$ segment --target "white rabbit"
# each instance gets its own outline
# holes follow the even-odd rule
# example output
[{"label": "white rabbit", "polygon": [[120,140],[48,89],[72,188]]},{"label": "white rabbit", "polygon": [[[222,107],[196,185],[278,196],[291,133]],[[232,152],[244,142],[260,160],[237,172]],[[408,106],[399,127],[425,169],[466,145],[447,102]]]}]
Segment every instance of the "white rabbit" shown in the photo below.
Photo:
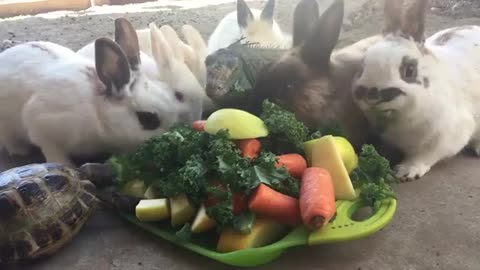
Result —
[{"label": "white rabbit", "polygon": [[27,42],[8,49],[0,54],[0,79],[2,86],[0,93],[0,147],[5,148],[11,154],[26,154],[30,144],[38,146],[48,162],[58,162],[72,167],[71,155],[90,155],[100,153],[133,150],[141,143],[152,136],[163,133],[179,119],[174,98],[166,89],[169,85],[148,79],[139,69],[140,62],[138,44],[135,32],[130,23],[124,19],[116,19],[115,24],[117,30],[116,43],[108,38],[100,38],[95,41],[95,61],[84,58],[67,48],[50,42]]},{"label": "white rabbit", "polygon": [[405,152],[405,158],[396,168],[397,175],[403,180],[418,179],[428,172],[439,161],[452,157],[468,146],[480,156],[480,26],[464,26],[446,29],[435,34],[428,39],[424,40],[425,18],[429,4],[428,0],[413,1],[402,17],[402,0],[385,0],[385,18],[384,39],[368,49],[363,62],[363,69],[355,79],[353,89],[354,98],[372,124],[378,128],[383,139]]},{"label": "white rabbit", "polygon": [[177,57],[183,57],[185,63],[197,78],[203,89],[203,111],[212,112],[216,107],[214,103],[207,95],[205,89],[206,83],[206,67],[205,60],[207,55],[206,50],[206,45],[203,39],[196,29],[189,25],[185,25],[182,27],[182,31],[189,44],[184,43],[172,27],[168,25],[165,25],[160,28],[169,45],[178,54]]},{"label": "white rabbit", "polygon": [[[170,53],[169,58],[171,65],[164,62],[159,62],[140,50],[140,55],[141,63],[140,68],[149,79],[161,81],[168,84],[167,90],[177,98],[175,102],[178,110],[180,120],[188,120],[192,122],[200,119],[204,111],[203,106],[205,91],[195,75],[186,63],[182,48],[177,45],[172,46],[169,44],[160,47]],[[94,59],[95,55],[94,43],[90,43],[85,46],[76,53],[90,59]],[[176,51],[172,50],[173,47],[179,47]],[[155,42],[151,37],[150,40],[151,43]],[[151,35],[150,27],[148,33]],[[173,52],[178,52],[174,56]]]},{"label": "white rabbit", "polygon": [[247,5],[244,0],[237,0],[237,10],[230,13],[223,17],[208,40],[208,55],[222,48],[225,48],[241,39],[243,43],[247,42],[252,43],[256,43],[260,46],[265,47],[276,47],[282,49],[287,49],[291,48],[292,42],[292,36],[282,31],[279,25],[274,19],[275,0],[268,0],[263,10],[254,9],[250,9]]}]

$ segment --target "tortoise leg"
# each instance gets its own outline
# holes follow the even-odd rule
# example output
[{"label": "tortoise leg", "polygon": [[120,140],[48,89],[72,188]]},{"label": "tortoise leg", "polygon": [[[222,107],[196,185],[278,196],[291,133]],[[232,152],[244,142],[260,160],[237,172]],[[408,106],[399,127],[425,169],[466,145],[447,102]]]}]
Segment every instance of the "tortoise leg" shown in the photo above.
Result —
[{"label": "tortoise leg", "polygon": [[97,163],[85,163],[77,169],[82,180],[89,180],[98,187],[102,187],[109,186],[113,184],[113,180],[116,175],[115,170],[111,166],[107,164]]}]

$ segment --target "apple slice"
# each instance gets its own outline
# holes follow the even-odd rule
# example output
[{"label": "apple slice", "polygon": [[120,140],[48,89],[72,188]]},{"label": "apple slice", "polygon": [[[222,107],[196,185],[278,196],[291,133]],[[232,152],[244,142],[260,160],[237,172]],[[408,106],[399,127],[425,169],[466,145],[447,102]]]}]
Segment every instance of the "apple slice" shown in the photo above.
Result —
[{"label": "apple slice", "polygon": [[[335,144],[336,144],[343,162],[349,174],[358,166],[358,158],[352,145],[346,138],[338,136],[334,136]],[[312,154],[314,145],[321,139],[316,139],[308,141],[303,143],[305,152],[306,159],[309,166],[313,165],[312,164]]]},{"label": "apple slice", "polygon": [[353,200],[356,198],[356,194],[346,168],[342,160],[341,154],[333,136],[327,135],[317,140],[312,149],[312,167],[320,167],[325,169],[330,172],[334,186],[335,192],[335,200]]},{"label": "apple slice", "polygon": [[172,226],[183,225],[187,222],[194,218],[196,211],[196,210],[191,204],[188,199],[185,195],[181,195],[174,198],[169,198],[171,213],[171,224]]},{"label": "apple slice", "polygon": [[149,199],[145,200],[141,200],[136,207],[136,215],[139,220],[143,222],[149,222],[160,221],[168,218],[170,214],[169,211],[167,199]]},{"label": "apple slice", "polygon": [[268,130],[264,123],[261,119],[254,115],[245,111],[237,109],[220,109],[211,114],[206,121],[204,129],[208,134],[215,134],[222,129],[227,129],[231,138],[236,140],[239,139],[248,139],[264,137],[268,136]]},{"label": "apple slice", "polygon": [[192,225],[192,233],[200,233],[208,231],[214,228],[215,224],[214,220],[210,219],[207,214],[206,211],[206,206],[202,205],[199,210],[195,219]]}]

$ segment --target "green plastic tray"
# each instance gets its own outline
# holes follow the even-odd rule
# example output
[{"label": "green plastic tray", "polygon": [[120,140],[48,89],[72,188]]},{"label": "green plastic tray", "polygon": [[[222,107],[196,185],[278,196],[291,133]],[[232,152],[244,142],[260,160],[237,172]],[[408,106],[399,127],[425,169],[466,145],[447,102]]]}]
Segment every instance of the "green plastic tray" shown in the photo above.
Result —
[{"label": "green plastic tray", "polygon": [[390,199],[384,201],[378,211],[367,219],[362,221],[354,221],[351,217],[357,210],[363,207],[358,201],[336,201],[337,212],[335,219],[323,228],[319,230],[311,232],[302,226],[295,229],[278,241],[263,247],[253,248],[226,253],[220,253],[215,251],[215,243],[211,240],[216,238],[208,234],[195,235],[191,242],[185,242],[176,237],[175,230],[167,225],[151,224],[140,222],[134,215],[120,214],[123,218],[145,230],[159,237],[204,256],[229,265],[245,267],[251,267],[269,263],[278,257],[289,248],[296,246],[310,246],[320,244],[342,242],[354,240],[366,237],[373,234],[387,225],[392,218],[395,212],[397,203],[395,199]]}]

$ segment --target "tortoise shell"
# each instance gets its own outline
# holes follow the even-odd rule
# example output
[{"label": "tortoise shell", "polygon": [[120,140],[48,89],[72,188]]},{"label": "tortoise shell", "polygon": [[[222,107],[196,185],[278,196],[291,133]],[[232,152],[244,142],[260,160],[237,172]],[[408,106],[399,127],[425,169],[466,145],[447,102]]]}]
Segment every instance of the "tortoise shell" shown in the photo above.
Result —
[{"label": "tortoise shell", "polygon": [[0,173],[0,264],[29,259],[34,259],[52,254],[62,247],[76,235],[96,209],[97,203],[95,196],[96,186],[88,180],[81,180],[77,171],[56,163],[45,163],[43,164],[32,164],[11,169]]}]

